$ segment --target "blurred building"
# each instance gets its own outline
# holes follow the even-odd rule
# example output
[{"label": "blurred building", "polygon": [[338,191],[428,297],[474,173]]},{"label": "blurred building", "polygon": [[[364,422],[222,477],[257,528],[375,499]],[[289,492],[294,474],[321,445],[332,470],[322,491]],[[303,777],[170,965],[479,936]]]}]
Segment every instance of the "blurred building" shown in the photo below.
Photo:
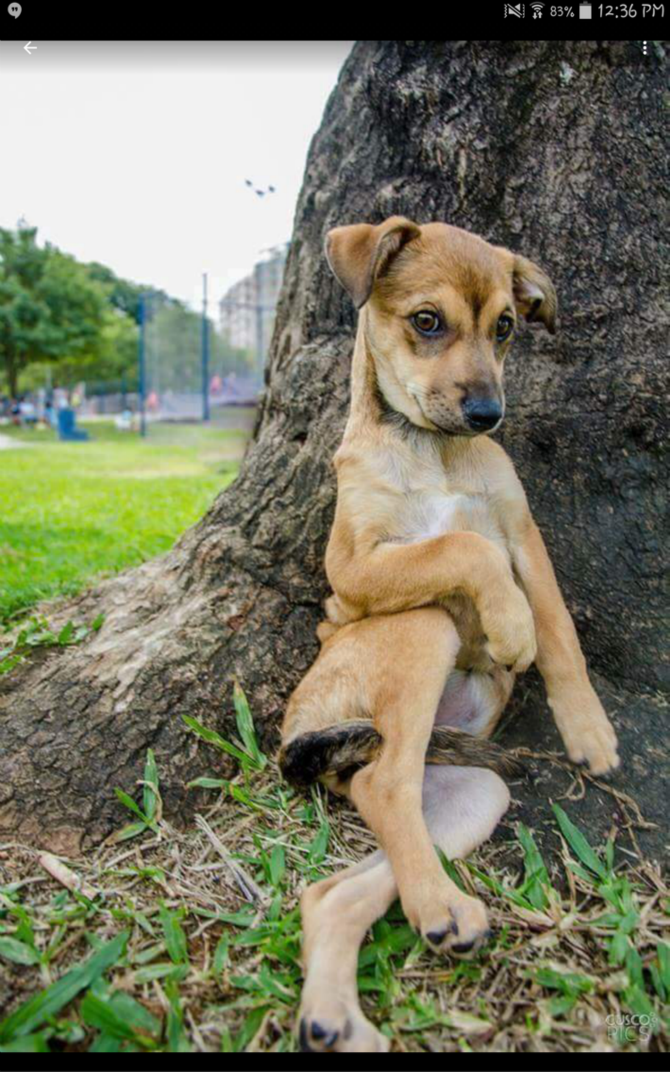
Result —
[{"label": "blurred building", "polygon": [[248,350],[256,356],[256,369],[260,380],[273,328],[275,312],[289,246],[288,242],[267,251],[266,257],[255,265],[252,273],[231,287],[220,301],[219,310],[219,321],[221,333],[233,347]]}]

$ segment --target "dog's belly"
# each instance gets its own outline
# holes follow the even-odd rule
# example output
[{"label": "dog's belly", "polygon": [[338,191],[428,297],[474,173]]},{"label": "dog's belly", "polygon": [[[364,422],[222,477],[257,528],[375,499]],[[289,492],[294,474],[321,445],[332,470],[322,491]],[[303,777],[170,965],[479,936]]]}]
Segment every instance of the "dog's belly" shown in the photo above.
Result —
[{"label": "dog's belly", "polygon": [[511,693],[515,677],[514,673],[498,666],[492,665],[490,672],[473,672],[456,669],[450,673],[438,705],[434,724],[453,727],[474,735],[487,735],[493,730]]},{"label": "dog's belly", "polygon": [[[487,502],[482,496],[436,492],[414,493],[399,518],[394,542],[413,543],[454,531],[477,532],[495,544],[510,562],[509,550],[503,533]],[[489,671],[494,664],[485,649],[486,640],[477,610],[471,599],[464,594],[457,594],[444,599],[444,605],[452,617],[461,639],[461,646],[456,665],[459,670]]]}]

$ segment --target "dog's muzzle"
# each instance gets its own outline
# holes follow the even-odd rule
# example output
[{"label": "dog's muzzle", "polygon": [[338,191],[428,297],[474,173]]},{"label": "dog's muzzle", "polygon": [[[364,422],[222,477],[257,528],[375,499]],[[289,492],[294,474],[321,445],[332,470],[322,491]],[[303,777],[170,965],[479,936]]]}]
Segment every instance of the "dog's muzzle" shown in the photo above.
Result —
[{"label": "dog's muzzle", "polygon": [[463,414],[467,424],[475,431],[485,431],[490,430],[502,420],[503,410],[501,405],[497,400],[467,399],[462,404]]}]

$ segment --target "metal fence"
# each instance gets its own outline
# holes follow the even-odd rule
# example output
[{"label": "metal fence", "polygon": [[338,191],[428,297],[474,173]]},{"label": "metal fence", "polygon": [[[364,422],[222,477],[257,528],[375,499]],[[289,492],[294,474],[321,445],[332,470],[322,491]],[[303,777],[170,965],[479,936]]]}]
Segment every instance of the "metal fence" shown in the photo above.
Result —
[{"label": "metal fence", "polygon": [[234,347],[208,315],[206,280],[205,276],[203,292],[203,311],[200,315],[159,295],[145,294],[141,303],[140,316],[138,407],[140,426],[143,434],[150,434],[151,424],[156,421],[218,421],[220,409],[232,406],[254,406],[262,385],[262,375],[265,353],[259,355],[254,348]]},{"label": "metal fence", "polygon": [[[156,422],[186,423],[208,421],[231,428],[245,423],[261,392],[287,246],[270,251],[270,258],[257,264],[251,274],[209,304],[216,317],[208,309],[207,277],[203,275],[203,302],[199,312],[161,292],[144,291],[137,314],[137,362],[124,361],[125,372],[116,380],[86,379],[84,369],[45,366],[43,384],[28,389],[27,395],[40,421],[63,408],[72,408],[81,419],[114,419],[117,425],[149,435]],[[234,414],[235,407],[247,411],[247,416]]]}]

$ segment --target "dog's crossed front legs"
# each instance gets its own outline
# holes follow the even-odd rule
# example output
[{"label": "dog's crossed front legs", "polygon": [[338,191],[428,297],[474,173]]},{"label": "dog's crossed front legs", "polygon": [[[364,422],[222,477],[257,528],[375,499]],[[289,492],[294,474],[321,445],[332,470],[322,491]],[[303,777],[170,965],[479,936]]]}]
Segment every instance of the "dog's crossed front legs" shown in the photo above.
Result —
[{"label": "dog's crossed front legs", "polygon": [[340,554],[337,542],[332,540],[327,550],[326,569],[336,597],[345,608],[352,608],[351,618],[391,613],[434,604],[458,592],[465,593],[473,600],[488,638],[487,649],[494,662],[525,671],[535,658],[536,648],[533,618],[526,598],[514,580],[511,568],[503,552],[489,540],[475,532],[450,532],[443,535],[404,545],[383,543],[352,556]]}]

